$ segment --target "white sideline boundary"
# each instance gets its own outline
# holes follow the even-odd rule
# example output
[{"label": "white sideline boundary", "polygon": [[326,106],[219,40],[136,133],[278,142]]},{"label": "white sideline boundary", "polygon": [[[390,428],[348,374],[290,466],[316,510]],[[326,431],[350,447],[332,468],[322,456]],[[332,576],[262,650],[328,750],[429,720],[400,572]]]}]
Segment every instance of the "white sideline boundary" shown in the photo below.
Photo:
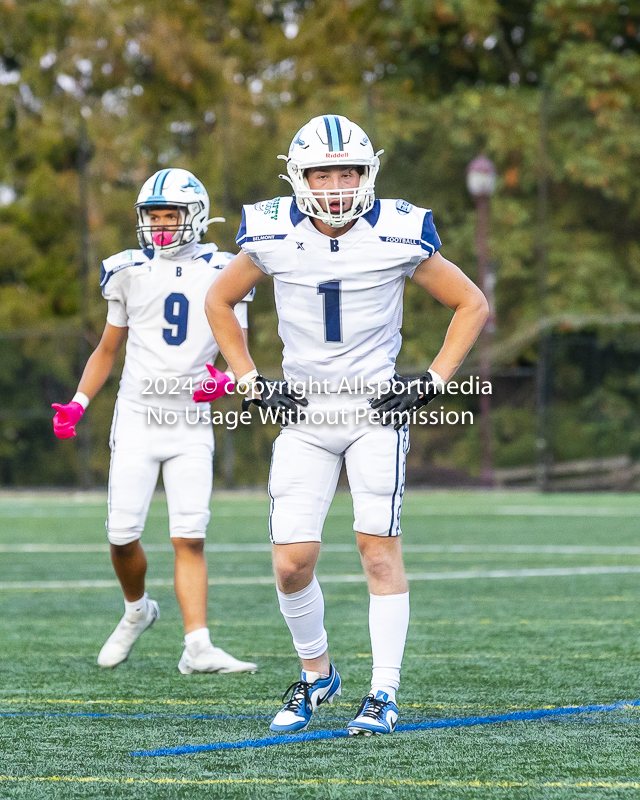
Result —
[{"label": "white sideline boundary", "polygon": [[[640,566],[588,566],[582,567],[498,570],[473,570],[406,574],[409,581],[423,581],[550,577],[640,573]],[[115,580],[81,580],[70,581],[0,582],[0,590],[53,590],[119,588],[119,583]],[[258,577],[216,578],[209,579],[208,583],[213,586],[250,585],[273,585],[274,581],[272,576]],[[367,581],[363,574],[318,576],[319,583],[363,583]],[[146,585],[152,587],[173,587],[173,579],[152,579],[146,581]]]}]

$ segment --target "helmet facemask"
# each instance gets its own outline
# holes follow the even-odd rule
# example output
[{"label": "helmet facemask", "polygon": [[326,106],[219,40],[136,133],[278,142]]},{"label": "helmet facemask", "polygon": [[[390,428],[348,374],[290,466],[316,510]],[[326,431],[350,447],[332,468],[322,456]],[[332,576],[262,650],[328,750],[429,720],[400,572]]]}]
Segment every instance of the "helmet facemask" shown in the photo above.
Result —
[{"label": "helmet facemask", "polygon": [[[287,161],[288,177],[283,175],[279,176],[290,183],[294,191],[297,206],[302,213],[318,219],[334,228],[341,228],[356,218],[365,214],[373,207],[375,200],[375,180],[379,167],[379,160],[376,154],[371,163],[361,164],[350,162],[340,166],[361,168],[359,187],[340,189],[310,189],[306,171],[315,167],[324,167],[326,164],[307,165],[303,167],[295,163],[288,157]],[[329,204],[337,200],[340,202],[340,211],[331,213]],[[319,199],[324,201],[327,210],[322,209]],[[338,166],[335,162],[330,166]]]},{"label": "helmet facemask", "polygon": [[[204,232],[201,224],[194,226],[194,222],[201,222],[200,218],[205,212],[204,204],[198,201],[184,204],[170,203],[164,205],[145,203],[136,204],[137,226],[137,235],[140,246],[144,249],[161,252],[174,251],[200,240]],[[156,222],[151,223],[151,211],[176,209],[180,216],[180,222],[176,225]]]}]

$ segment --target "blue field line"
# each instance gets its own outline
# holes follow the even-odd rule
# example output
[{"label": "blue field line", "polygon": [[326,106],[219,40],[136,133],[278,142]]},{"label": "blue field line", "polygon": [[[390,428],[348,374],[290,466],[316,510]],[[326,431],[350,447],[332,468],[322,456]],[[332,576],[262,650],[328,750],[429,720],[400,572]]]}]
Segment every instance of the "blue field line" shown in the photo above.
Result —
[{"label": "blue field line", "polygon": [[102,719],[155,719],[190,720],[270,720],[273,715],[244,715],[200,714],[191,715],[147,713],[131,714],[122,714],[91,712],[0,712],[0,718],[79,718]]},{"label": "blue field line", "polygon": [[[410,732],[420,730],[452,728],[493,724],[514,721],[531,721],[548,718],[588,713],[601,713],[615,711],[629,706],[636,707],[640,706],[640,699],[631,701],[619,701],[609,704],[599,704],[515,712],[499,715],[456,718],[433,719],[411,724],[397,725],[396,732]],[[290,734],[232,742],[225,742],[164,748],[129,752],[130,756],[159,756],[182,755],[203,752],[264,747],[308,741],[343,738],[349,735],[347,729],[339,729]]]}]

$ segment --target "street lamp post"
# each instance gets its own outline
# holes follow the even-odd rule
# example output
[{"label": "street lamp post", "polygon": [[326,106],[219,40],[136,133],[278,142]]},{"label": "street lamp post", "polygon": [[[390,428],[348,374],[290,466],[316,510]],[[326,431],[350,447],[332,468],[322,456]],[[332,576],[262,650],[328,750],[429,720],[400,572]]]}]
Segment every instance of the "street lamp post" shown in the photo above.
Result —
[{"label": "street lamp post", "polygon": [[[90,109],[84,105],[81,109],[77,162],[79,189],[79,214],[78,218],[80,238],[79,260],[80,264],[80,303],[81,325],[79,354],[80,358],[79,372],[80,376],[90,354],[87,336],[89,329],[90,265],[89,248],[90,244],[88,196],[89,164],[92,154],[92,146],[88,134],[86,120],[90,113]],[[89,489],[92,485],[91,462],[91,415],[88,415],[79,435],[81,473],[80,478],[82,489]]]},{"label": "street lamp post", "polygon": [[[496,172],[494,164],[485,156],[480,155],[469,164],[467,171],[467,188],[475,200],[477,213],[476,232],[476,246],[478,261],[478,275],[480,287],[485,295],[489,304],[489,318],[479,338],[480,370],[481,382],[489,381],[491,376],[490,349],[491,340],[496,327],[494,295],[495,277],[489,260],[488,236],[490,196],[494,193],[496,186]],[[481,480],[484,486],[493,486],[491,406],[491,395],[480,393]]]}]

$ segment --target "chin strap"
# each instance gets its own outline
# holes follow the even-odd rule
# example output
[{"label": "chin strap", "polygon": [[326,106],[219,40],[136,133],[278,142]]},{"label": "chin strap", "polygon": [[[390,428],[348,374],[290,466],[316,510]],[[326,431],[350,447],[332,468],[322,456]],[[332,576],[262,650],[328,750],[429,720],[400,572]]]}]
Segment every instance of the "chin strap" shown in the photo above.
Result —
[{"label": "chin strap", "polygon": [[222,223],[226,222],[226,218],[222,217],[215,217],[210,219],[205,222],[205,226],[207,226],[212,223],[220,222]]}]

